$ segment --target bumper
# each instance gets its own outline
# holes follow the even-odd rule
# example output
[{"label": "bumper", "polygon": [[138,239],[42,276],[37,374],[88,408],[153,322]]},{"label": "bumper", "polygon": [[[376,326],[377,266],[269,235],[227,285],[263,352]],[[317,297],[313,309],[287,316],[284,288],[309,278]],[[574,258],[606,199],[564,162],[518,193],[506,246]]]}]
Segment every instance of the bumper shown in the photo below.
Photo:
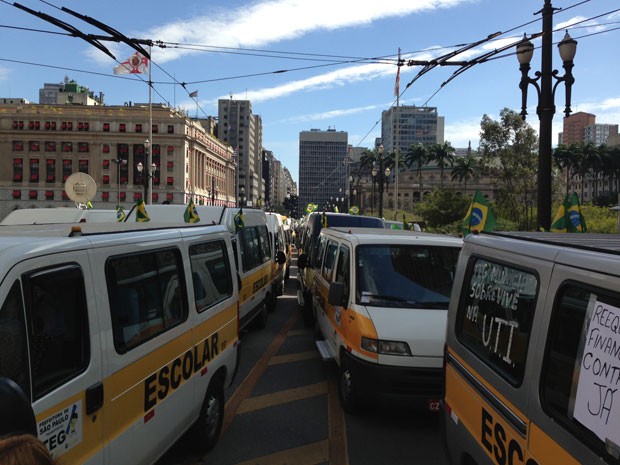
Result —
[{"label": "bumper", "polygon": [[377,399],[396,400],[403,402],[418,404],[426,406],[429,400],[440,400],[443,395],[444,374],[442,368],[422,368],[390,366],[367,362],[345,352],[346,362],[352,371],[352,376],[356,380],[360,395],[368,400]]}]

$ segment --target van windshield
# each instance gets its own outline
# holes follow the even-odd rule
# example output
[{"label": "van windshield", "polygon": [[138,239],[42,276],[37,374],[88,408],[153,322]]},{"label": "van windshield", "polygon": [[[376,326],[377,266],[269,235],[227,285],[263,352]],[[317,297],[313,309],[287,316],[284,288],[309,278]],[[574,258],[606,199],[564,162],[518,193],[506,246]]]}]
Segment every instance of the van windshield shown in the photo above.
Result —
[{"label": "van windshield", "polygon": [[356,300],[358,304],[371,306],[439,309],[447,309],[460,247],[444,246],[393,244],[389,245],[367,245],[356,247]]}]

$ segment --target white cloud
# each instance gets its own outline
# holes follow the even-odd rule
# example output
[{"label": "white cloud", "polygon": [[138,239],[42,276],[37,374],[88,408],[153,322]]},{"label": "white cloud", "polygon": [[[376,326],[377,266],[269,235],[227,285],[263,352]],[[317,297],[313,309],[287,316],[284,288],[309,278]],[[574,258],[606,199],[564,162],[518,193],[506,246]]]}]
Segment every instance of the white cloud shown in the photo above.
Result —
[{"label": "white cloud", "polygon": [[444,133],[445,139],[451,143],[452,147],[459,148],[466,148],[470,142],[474,151],[479,147],[480,127],[481,118],[459,121],[450,124],[446,124]]},{"label": "white cloud", "polygon": [[300,123],[333,119],[341,117],[379,109],[384,109],[391,104],[387,104],[371,105],[353,108],[332,110],[319,113],[295,116],[281,121],[284,123]]}]

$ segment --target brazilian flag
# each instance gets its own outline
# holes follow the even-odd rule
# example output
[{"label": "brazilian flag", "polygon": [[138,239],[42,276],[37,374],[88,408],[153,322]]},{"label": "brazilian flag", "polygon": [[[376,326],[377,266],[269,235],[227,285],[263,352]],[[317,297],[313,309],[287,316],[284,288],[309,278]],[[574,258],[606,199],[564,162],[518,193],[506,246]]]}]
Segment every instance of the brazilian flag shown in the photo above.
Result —
[{"label": "brazilian flag", "polygon": [[558,232],[562,233],[571,232],[587,232],[587,226],[584,218],[581,212],[579,198],[576,192],[571,195],[566,195],[563,203],[559,206],[550,228],[550,232]]},{"label": "brazilian flag", "polygon": [[402,229],[405,230],[411,230],[411,228],[406,220],[405,215],[403,212],[403,225]]},{"label": "brazilian flag", "polygon": [[483,231],[492,231],[496,226],[496,221],[494,215],[489,206],[487,201],[479,190],[477,190],[470,205],[462,225],[462,232],[464,237],[474,231],[478,232]]},{"label": "brazilian flag", "polygon": [[355,215],[359,214],[360,210],[358,206],[351,206],[349,209],[349,214]]},{"label": "brazilian flag", "polygon": [[189,202],[184,213],[184,221],[187,223],[199,223],[200,219],[197,210],[195,203],[194,205],[193,197],[190,197]]},{"label": "brazilian flag", "polygon": [[150,221],[150,219],[147,212],[146,212],[144,200],[140,199],[137,203],[136,210],[136,222],[146,222]]},{"label": "brazilian flag", "polygon": [[319,206],[313,203],[309,203],[306,207],[305,211],[307,212],[305,213],[311,213],[317,210]]},{"label": "brazilian flag", "polygon": [[237,213],[236,213],[234,217],[235,231],[236,232],[243,230],[244,226],[244,220],[242,208],[241,207]]},{"label": "brazilian flag", "polygon": [[126,216],[126,215],[123,209],[119,204],[116,208],[116,214],[117,222],[122,222],[125,220]]}]

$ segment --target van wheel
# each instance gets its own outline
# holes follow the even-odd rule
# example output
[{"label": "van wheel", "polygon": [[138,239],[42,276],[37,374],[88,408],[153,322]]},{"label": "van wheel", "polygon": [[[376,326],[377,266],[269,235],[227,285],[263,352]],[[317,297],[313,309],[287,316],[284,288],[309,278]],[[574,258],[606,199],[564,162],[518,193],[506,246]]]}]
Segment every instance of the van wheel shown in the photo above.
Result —
[{"label": "van wheel", "polygon": [[224,391],[219,378],[214,378],[209,385],[199,417],[193,428],[194,443],[201,452],[206,452],[212,449],[217,442],[221,431],[224,415]]},{"label": "van wheel", "polygon": [[338,383],[340,403],[344,411],[350,414],[356,414],[359,408],[359,401],[356,387],[355,386],[355,381],[352,372],[344,358],[341,358]]},{"label": "van wheel", "polygon": [[264,329],[267,325],[268,315],[269,311],[266,302],[263,302],[261,309],[257,316],[255,317],[254,321],[254,325],[256,329]]}]

